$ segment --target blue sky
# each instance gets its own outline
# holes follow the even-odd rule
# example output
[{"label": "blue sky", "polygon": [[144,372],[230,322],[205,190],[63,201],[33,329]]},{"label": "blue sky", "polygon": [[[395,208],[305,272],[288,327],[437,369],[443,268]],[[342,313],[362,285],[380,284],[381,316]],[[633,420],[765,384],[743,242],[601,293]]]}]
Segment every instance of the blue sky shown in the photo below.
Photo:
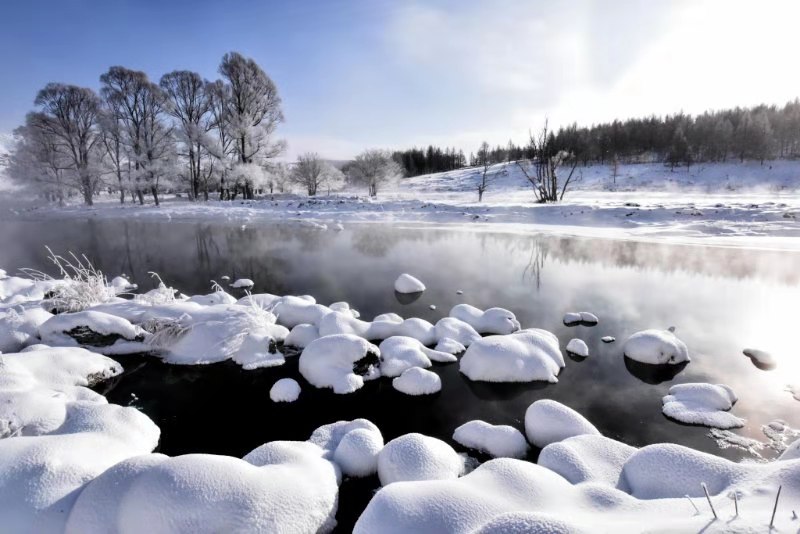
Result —
[{"label": "blue sky", "polygon": [[800,75],[796,67],[798,3],[790,0],[764,0],[757,4],[734,0],[690,0],[640,2],[635,0],[513,0],[485,1],[359,0],[273,1],[32,0],[6,2],[0,22],[0,132],[9,132],[22,121],[38,89],[51,80],[98,88],[98,76],[113,64],[146,71],[154,81],[172,69],[192,69],[213,80],[222,54],[233,49],[257,60],[279,86],[287,121],[277,132],[290,143],[287,158],[310,149],[332,158],[349,157],[366,147],[403,147],[431,143],[455,145],[468,152],[484,138],[495,144],[521,140],[546,117],[557,124],[575,121],[585,123],[629,116],[784,101],[800,94]]}]

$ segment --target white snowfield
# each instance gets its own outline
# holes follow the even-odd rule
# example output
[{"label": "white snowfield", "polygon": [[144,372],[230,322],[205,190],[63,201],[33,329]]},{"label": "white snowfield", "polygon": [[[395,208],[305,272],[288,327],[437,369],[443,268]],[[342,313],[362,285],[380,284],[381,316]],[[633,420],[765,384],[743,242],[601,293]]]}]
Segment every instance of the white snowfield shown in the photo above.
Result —
[{"label": "white snowfield", "polygon": [[693,383],[673,385],[669,391],[669,395],[663,397],[663,404],[662,411],[666,416],[684,423],[723,429],[738,428],[744,426],[745,421],[728,412],[737,401],[737,397],[729,386],[721,384]]},{"label": "white snowfield", "polygon": [[495,165],[491,172],[503,170],[478,203],[476,190],[481,170],[471,168],[404,179],[379,191],[377,198],[367,198],[365,190],[351,189],[313,198],[287,193],[248,201],[196,203],[164,194],[161,206],[120,206],[114,196],[99,197],[92,208],[75,206],[64,209],[50,206],[26,211],[12,208],[20,217],[67,216],[85,217],[89,211],[96,218],[112,217],[198,220],[217,219],[246,223],[262,221],[297,221],[321,231],[337,231],[342,223],[377,222],[435,225],[441,224],[555,234],[775,248],[800,249],[800,161],[775,161],[764,162],[705,163],[673,170],[662,164],[620,164],[616,181],[610,165],[592,165],[575,170],[580,179],[558,204],[537,204],[530,184],[514,162]]}]

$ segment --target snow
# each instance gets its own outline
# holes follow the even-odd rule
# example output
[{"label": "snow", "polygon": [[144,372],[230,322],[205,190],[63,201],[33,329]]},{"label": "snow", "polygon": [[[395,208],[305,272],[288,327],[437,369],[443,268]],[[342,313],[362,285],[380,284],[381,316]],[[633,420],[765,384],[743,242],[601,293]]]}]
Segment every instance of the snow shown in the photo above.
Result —
[{"label": "snow", "polygon": [[28,345],[39,343],[39,326],[50,318],[52,314],[37,305],[30,306],[18,305],[18,306],[4,309],[0,308],[0,352],[18,352]]},{"label": "snow", "polygon": [[421,281],[409,274],[403,273],[395,280],[394,287],[396,292],[404,294],[410,294],[422,292],[426,290],[426,286]]},{"label": "snow", "polygon": [[723,429],[737,428],[744,426],[745,421],[728,412],[737,401],[737,397],[729,386],[721,384],[693,383],[673,385],[669,391],[669,395],[663,397],[663,403],[662,412],[668,417],[684,423]]},{"label": "snow", "polygon": [[282,378],[275,382],[269,392],[270,398],[273,402],[285,402],[289,403],[297,400],[301,392],[301,388],[296,380],[289,378]]},{"label": "snow", "polygon": [[316,326],[309,324],[297,324],[290,332],[284,340],[284,344],[290,346],[302,349],[316,339],[320,337],[319,332]]},{"label": "snow", "polygon": [[475,307],[468,304],[458,304],[451,309],[449,316],[460,320],[470,325],[480,334],[510,334],[520,330],[520,324],[513,313],[506,309],[495,307],[483,311]]},{"label": "snow", "polygon": [[560,371],[565,365],[563,356],[559,348],[558,339],[551,333],[543,330],[531,329],[508,335],[499,335],[487,336],[469,346],[460,361],[460,371],[472,380],[494,382],[519,382],[542,381],[554,383],[558,381],[557,377]]},{"label": "snow", "polygon": [[[368,380],[376,376],[377,369],[375,365],[380,354],[379,348],[360,337],[349,334],[337,334],[319,338],[310,343],[302,352],[299,361],[299,369],[304,378],[315,387],[322,388],[332,388],[335,393],[340,394],[352,393],[362,387],[366,376]],[[375,358],[375,363],[368,363],[364,376],[354,373],[354,364],[368,357]]]},{"label": "snow", "polygon": [[572,338],[568,343],[566,347],[566,351],[576,356],[585,358],[589,356],[589,351],[588,347],[584,341],[577,338]]},{"label": "snow", "polygon": [[567,312],[563,318],[563,323],[567,326],[577,326],[575,325],[592,326],[598,324],[599,320],[596,315],[589,312]]},{"label": "snow", "polygon": [[445,317],[436,322],[435,327],[435,333],[437,340],[450,339],[454,340],[464,347],[467,347],[481,338],[480,334],[468,323],[453,317]]},{"label": "snow", "polygon": [[540,453],[537,463],[557,473],[573,484],[577,484],[585,482],[593,482],[602,483],[616,488],[624,464],[636,450],[635,448],[598,434],[579,434],[545,446]]},{"label": "snow", "polygon": [[385,445],[378,455],[378,474],[382,485],[386,486],[396,482],[456,479],[464,471],[464,460],[444,441],[417,433],[410,433],[396,438]]},{"label": "snow", "polygon": [[690,361],[688,347],[670,331],[652,329],[635,333],[628,338],[623,347],[623,354],[631,359],[642,363],[655,365],[666,364],[677,364]]},{"label": "snow", "polygon": [[768,352],[757,349],[747,348],[743,350],[743,354],[752,360],[753,364],[757,367],[764,370],[769,370],[773,369],[777,366],[777,362],[773,355]]},{"label": "snow", "polygon": [[599,431],[587,420],[580,414],[572,409],[556,401],[548,399],[544,399],[533,402],[527,409],[525,415],[525,432],[530,443],[538,447],[543,448],[553,443],[559,442],[571,437],[588,434],[599,435]]},{"label": "snow", "polygon": [[457,361],[456,357],[449,353],[430,349],[414,338],[405,336],[392,336],[383,341],[379,346],[381,357],[380,370],[383,377],[396,377],[412,367],[428,368],[432,366],[432,361],[444,363],[449,363]]},{"label": "snow", "polygon": [[275,338],[267,334],[248,333],[244,337],[240,345],[232,355],[231,359],[245,370],[249,370],[279,366],[285,363],[284,355],[274,347]]},{"label": "snow", "polygon": [[116,336],[120,337],[109,346],[94,346],[84,345],[85,347],[98,352],[109,354],[131,352],[143,352],[148,349],[143,343],[147,333],[139,327],[132,324],[126,319],[98,311],[87,310],[82,312],[57,314],[53,316],[39,326],[39,336],[44,344],[62,346],[79,346],[80,342],[66,333],[77,328],[86,328],[97,334],[105,336]]},{"label": "snow", "polygon": [[439,392],[442,387],[441,379],[437,374],[419,367],[411,367],[402,372],[402,374],[392,380],[392,385],[396,390],[406,394],[415,396],[433,394]]},{"label": "snow", "polygon": [[447,337],[443,337],[445,338],[441,338],[435,347],[434,350],[451,354],[455,355],[457,354],[461,354],[466,351],[466,347],[462,344],[455,340]]},{"label": "snow", "polygon": [[229,286],[237,289],[242,288],[252,288],[255,284],[252,279],[242,278],[243,279],[237,279]]},{"label": "snow", "polygon": [[612,343],[616,341],[616,338],[612,336],[603,336],[601,339],[602,342],[607,344]]},{"label": "snow", "polygon": [[783,461],[788,460],[793,460],[800,459],[800,438],[788,446],[780,456],[779,460]]},{"label": "snow", "polygon": [[524,457],[528,450],[528,444],[522,433],[515,428],[507,425],[493,425],[481,420],[474,420],[463,424],[455,429],[452,439],[467,448],[478,450],[496,458],[501,457],[520,458]]},{"label": "snow", "polygon": [[333,460],[347,477],[363,477],[371,475],[377,472],[378,453],[382,450],[384,444],[381,432],[373,423],[365,419],[358,419],[351,421],[339,421],[319,427],[312,434],[308,441],[317,445],[326,451],[325,457]]}]

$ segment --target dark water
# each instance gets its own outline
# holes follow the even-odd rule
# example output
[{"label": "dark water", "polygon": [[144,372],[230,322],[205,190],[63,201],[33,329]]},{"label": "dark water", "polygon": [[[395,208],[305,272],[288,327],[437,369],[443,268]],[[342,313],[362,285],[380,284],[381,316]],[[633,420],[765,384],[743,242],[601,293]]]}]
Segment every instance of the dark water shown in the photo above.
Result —
[{"label": "dark water", "polygon": [[[578,410],[608,436],[635,446],[670,441],[733,459],[743,458],[739,450],[718,448],[705,428],[681,425],[661,415],[661,398],[674,383],[698,381],[729,384],[741,399],[732,411],[749,422],[738,433],[763,440],[760,426],[778,418],[800,427],[800,404],[783,388],[800,380],[800,357],[795,348],[797,322],[792,309],[800,300],[800,253],[646,244],[634,242],[412,228],[395,229],[385,225],[351,225],[341,232],[323,231],[298,225],[258,225],[73,220],[47,223],[4,222],[0,228],[0,267],[12,272],[21,267],[48,268],[44,246],[84,253],[110,277],[124,272],[145,290],[155,285],[147,272],[156,270],[167,283],[188,294],[210,292],[210,280],[224,276],[253,278],[256,292],[314,295],[321,304],[345,299],[368,320],[378,313],[394,312],[435,322],[461,301],[481,307],[500,306],[513,310],[524,327],[541,327],[556,333],[564,347],[571,337],[582,337],[591,350],[586,360],[569,359],[556,384],[503,385],[471,382],[459,373],[457,364],[434,366],[444,382],[440,394],[412,398],[395,391],[387,378],[372,382],[351,396],[312,388],[298,374],[296,357],[280,368],[246,371],[231,363],[192,367],[168,366],[155,359],[120,358],[127,372],[104,388],[110,402],[137,405],[162,428],[160,451],[170,455],[203,452],[241,456],[268,440],[305,440],[317,426],[338,420],[365,417],[377,424],[387,440],[411,431],[442,438],[461,450],[451,439],[454,428],[473,418],[523,428],[524,409],[536,399],[552,398]],[[635,330],[672,327],[689,346],[693,362],[664,374],[623,359],[621,344]],[[339,516],[341,531],[348,531],[379,482],[374,478],[343,483]],[[404,271],[422,279],[429,288],[418,301],[404,305],[395,298],[392,281]],[[296,404],[271,403],[268,391],[276,379],[288,376],[298,379],[304,389]],[[772,351],[779,363],[774,372],[757,370],[740,351],[750,346]],[[566,311],[591,311],[601,318],[598,326],[566,328],[560,321]],[[609,334],[618,342],[606,345],[599,339]]]}]

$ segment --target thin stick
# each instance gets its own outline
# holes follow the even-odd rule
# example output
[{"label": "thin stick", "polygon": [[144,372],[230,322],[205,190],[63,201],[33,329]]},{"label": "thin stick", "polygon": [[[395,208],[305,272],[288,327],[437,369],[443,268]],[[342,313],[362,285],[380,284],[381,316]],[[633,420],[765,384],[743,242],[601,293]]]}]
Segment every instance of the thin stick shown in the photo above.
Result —
[{"label": "thin stick", "polygon": [[701,485],[704,491],[709,505],[711,509],[715,519],[718,519],[718,517],[712,503],[705,483],[701,483]]},{"label": "thin stick", "polygon": [[734,492],[735,511],[736,516],[738,517],[739,513],[738,504],[738,496],[736,492]]},{"label": "thin stick", "polygon": [[700,514],[700,510],[698,508],[692,500],[688,494],[684,496],[692,505],[696,511],[697,514]]},{"label": "thin stick", "polygon": [[776,512],[779,498],[781,493],[782,488],[782,484],[779,488],[777,493],[772,515],[770,525],[770,531],[773,527],[773,525]]}]

